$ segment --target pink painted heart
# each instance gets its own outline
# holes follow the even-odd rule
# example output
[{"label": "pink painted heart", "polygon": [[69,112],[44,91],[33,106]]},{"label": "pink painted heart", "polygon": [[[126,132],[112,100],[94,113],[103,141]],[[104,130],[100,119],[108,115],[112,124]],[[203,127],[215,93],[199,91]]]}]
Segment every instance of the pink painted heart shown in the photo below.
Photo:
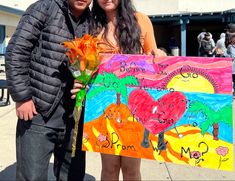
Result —
[{"label": "pink painted heart", "polygon": [[131,111],[134,115],[144,127],[154,134],[160,133],[176,123],[182,116],[184,113],[186,109],[187,104],[187,100],[184,94],[180,92],[171,92],[167,94],[166,94],[157,100],[155,101],[153,97],[147,92],[144,90],[135,90],[130,93],[128,102],[128,106]]}]

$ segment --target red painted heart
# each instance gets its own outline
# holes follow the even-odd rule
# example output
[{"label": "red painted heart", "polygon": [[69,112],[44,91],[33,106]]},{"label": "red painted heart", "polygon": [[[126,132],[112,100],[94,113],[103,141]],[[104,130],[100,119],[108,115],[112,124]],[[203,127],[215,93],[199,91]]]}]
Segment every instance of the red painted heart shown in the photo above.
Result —
[{"label": "red painted heart", "polygon": [[187,100],[184,94],[180,92],[171,92],[167,94],[166,94],[156,101],[154,99],[149,93],[144,90],[139,89],[141,90],[135,90],[130,93],[128,102],[128,106],[131,111],[138,120],[142,123],[144,127],[150,131],[151,133],[156,134],[161,132],[165,130],[174,124],[181,118],[184,113],[186,109],[187,104]]}]

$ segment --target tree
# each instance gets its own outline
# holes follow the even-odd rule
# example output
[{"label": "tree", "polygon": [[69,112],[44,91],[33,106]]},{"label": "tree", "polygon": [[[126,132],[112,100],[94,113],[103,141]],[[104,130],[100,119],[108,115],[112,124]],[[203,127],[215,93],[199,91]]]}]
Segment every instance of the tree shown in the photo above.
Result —
[{"label": "tree", "polygon": [[218,140],[219,126],[218,122],[219,123],[222,122],[226,124],[231,127],[232,127],[232,107],[231,105],[227,105],[218,110],[214,110],[207,105],[199,101],[195,101],[190,104],[189,109],[188,111],[196,113],[200,112],[205,115],[206,120],[200,125],[200,127],[202,135],[206,135],[205,134],[208,130],[210,126],[213,126],[213,138],[214,140]]},{"label": "tree", "polygon": [[95,84],[93,85],[98,85],[98,86],[91,90],[87,96],[87,100],[88,99],[97,95],[106,90],[116,91],[117,100],[116,103],[119,107],[121,103],[121,96],[125,99],[126,103],[128,99],[127,92],[127,85],[134,86],[138,86],[139,84],[138,80],[136,77],[132,76],[127,76],[123,78],[118,78],[115,74],[111,73],[105,73],[103,74],[98,74],[94,80],[91,82]]},{"label": "tree", "polygon": [[88,96],[87,94],[87,99],[89,99],[99,94],[104,91],[108,90],[115,91],[117,99],[116,103],[118,108],[118,115],[117,122],[121,123],[121,118],[119,109],[121,102],[121,96],[125,99],[126,103],[128,99],[127,92],[127,85],[130,85],[137,86],[139,83],[137,78],[133,76],[127,76],[123,78],[118,78],[115,74],[111,73],[105,73],[101,74],[98,74],[95,79],[91,82],[95,84],[93,85],[97,85],[95,88],[90,90]]}]

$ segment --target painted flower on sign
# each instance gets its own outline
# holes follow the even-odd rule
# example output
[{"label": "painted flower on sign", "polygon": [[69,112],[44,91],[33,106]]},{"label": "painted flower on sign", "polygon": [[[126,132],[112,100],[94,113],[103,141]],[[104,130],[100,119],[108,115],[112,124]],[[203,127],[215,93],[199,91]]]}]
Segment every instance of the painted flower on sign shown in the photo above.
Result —
[{"label": "painted flower on sign", "polygon": [[216,152],[218,155],[225,156],[227,155],[229,150],[228,147],[226,147],[220,146],[216,148]]},{"label": "painted flower on sign", "polygon": [[190,157],[193,158],[198,159],[202,156],[201,155],[199,151],[194,151],[190,152]]},{"label": "painted flower on sign", "polygon": [[106,141],[107,138],[108,137],[102,134],[101,133],[98,137],[98,139],[101,143],[102,142]]},{"label": "painted flower on sign", "polygon": [[222,162],[224,162],[228,160],[230,158],[223,158],[228,154],[229,150],[228,147],[227,147],[220,146],[216,148],[216,153],[220,156],[219,160],[219,164],[218,168],[220,168],[222,164]]},{"label": "painted flower on sign", "polygon": [[85,131],[83,134],[83,138],[86,139],[88,139],[88,135]]}]

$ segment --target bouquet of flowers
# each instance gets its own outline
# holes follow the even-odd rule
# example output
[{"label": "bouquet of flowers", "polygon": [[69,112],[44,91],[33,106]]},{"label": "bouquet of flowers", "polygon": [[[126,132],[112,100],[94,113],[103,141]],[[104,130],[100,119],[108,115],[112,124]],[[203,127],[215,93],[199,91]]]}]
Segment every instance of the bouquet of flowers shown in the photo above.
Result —
[{"label": "bouquet of flowers", "polygon": [[86,34],[81,38],[77,38],[71,41],[62,42],[67,49],[66,55],[67,55],[70,61],[70,65],[69,68],[73,75],[76,80],[80,83],[84,85],[84,88],[83,88],[76,94],[75,123],[72,148],[72,156],[75,156],[76,144],[76,137],[77,139],[79,120],[81,115],[82,105],[84,99],[86,94],[86,86],[89,82],[94,74],[97,70],[100,63],[100,61],[99,54],[100,50],[98,46],[98,39],[91,36],[92,35]]}]

